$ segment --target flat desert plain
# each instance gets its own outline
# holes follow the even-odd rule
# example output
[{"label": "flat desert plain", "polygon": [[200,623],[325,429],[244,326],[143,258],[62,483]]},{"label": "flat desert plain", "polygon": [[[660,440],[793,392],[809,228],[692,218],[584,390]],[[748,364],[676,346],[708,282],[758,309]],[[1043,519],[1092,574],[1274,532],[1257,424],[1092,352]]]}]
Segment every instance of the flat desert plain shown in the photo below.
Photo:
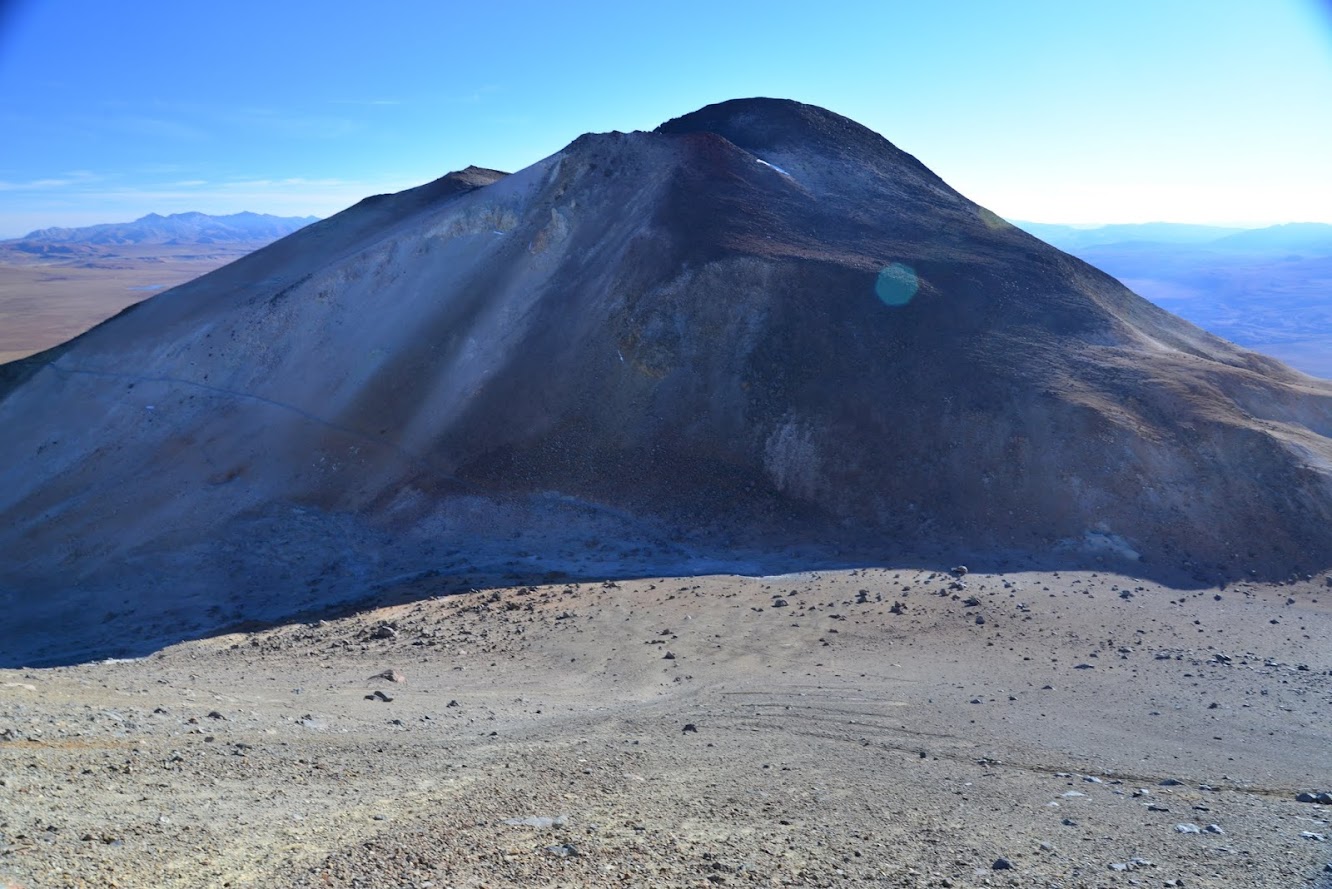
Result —
[{"label": "flat desert plain", "polygon": [[1332,886],[1332,807],[1297,800],[1297,794],[1332,790],[1332,588],[1322,575],[1283,584],[1234,583],[1223,588],[1177,589],[1106,571],[972,572],[959,576],[945,566],[862,568],[766,577],[712,576],[559,583],[434,596],[428,580],[360,610],[178,644],[141,660],[0,672],[0,885],[26,887],[461,887],[465,886],[1320,887]]},{"label": "flat desert plain", "polygon": [[148,247],[117,246],[113,252],[101,250],[63,259],[30,256],[11,249],[0,250],[0,363],[13,361],[64,342],[151,295],[186,282],[234,260],[262,245],[255,244],[212,248],[195,245],[179,247],[156,245]]}]

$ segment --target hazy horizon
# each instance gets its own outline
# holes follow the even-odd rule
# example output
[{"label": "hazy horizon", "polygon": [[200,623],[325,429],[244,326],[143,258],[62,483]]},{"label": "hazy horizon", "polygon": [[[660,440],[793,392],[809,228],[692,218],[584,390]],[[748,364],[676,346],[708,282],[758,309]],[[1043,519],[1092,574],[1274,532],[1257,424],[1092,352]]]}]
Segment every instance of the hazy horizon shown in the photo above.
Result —
[{"label": "hazy horizon", "polygon": [[[1252,225],[1217,223],[1191,223],[1168,220],[1150,220],[1132,223],[1071,223],[1055,220],[1042,220],[1007,218],[1008,222],[1021,228],[1028,225],[1061,227],[1078,230],[1094,231],[1101,228],[1128,226],[1182,226],[1228,230],[1255,230],[1280,226],[1313,224],[1318,225],[1332,225],[1308,220],[1292,220],[1260,225]],[[104,219],[75,225],[63,224],[39,225],[15,234],[0,232],[0,240],[19,240],[44,229],[72,229],[89,228],[104,225],[121,225],[130,224],[155,215],[164,218],[195,213],[202,213],[209,216],[220,217],[249,213],[287,219],[303,218],[318,221],[329,217],[312,214],[281,214],[258,210],[245,209],[223,213],[211,213],[207,211],[186,209],[163,213],[151,210],[129,219]]]}]

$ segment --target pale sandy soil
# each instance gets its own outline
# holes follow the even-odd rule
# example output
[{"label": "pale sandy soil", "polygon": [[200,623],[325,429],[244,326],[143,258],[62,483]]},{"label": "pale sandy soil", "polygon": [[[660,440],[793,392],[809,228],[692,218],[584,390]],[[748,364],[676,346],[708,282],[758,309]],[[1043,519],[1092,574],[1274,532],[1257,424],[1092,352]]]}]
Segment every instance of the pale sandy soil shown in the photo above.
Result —
[{"label": "pale sandy soil", "polygon": [[[1328,886],[1332,809],[1294,800],[1299,791],[1332,789],[1328,712],[1332,696],[1332,590],[1321,576],[1297,584],[1182,591],[1106,573],[967,575],[880,568],[765,578],[678,578],[478,591],[330,620],[181,644],[140,661],[0,672],[0,886],[45,887],[849,886],[1296,887]],[[394,638],[372,638],[381,621],[393,625]],[[369,678],[396,669],[406,682]]]},{"label": "pale sandy soil", "polygon": [[155,245],[143,248],[117,247],[111,255],[92,253],[67,260],[27,258],[13,250],[0,252],[0,363],[16,360],[66,341],[149,296],[193,279],[254,250],[257,244],[238,247],[180,247]]}]

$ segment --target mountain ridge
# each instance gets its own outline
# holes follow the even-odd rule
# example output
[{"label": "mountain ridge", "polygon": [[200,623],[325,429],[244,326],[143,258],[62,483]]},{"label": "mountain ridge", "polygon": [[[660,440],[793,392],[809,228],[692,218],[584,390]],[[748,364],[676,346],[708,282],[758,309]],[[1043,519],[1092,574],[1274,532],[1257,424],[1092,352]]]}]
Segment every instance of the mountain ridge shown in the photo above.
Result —
[{"label": "mountain ridge", "polygon": [[165,215],[150,213],[130,222],[106,223],[74,228],[56,227],[37,229],[21,237],[0,242],[0,247],[37,250],[47,245],[98,245],[203,243],[208,244],[274,240],[313,222],[318,221],[318,217],[285,217],[247,212],[223,215],[213,215],[190,211]]},{"label": "mountain ridge", "polygon": [[[44,626],[85,625],[87,651],[115,648],[117,622],[135,621],[144,639],[284,616],[365,595],[408,577],[440,577],[441,589],[474,576],[628,576],[638,572],[870,562],[920,547],[1124,563],[1133,570],[1214,580],[1332,565],[1332,388],[1171,317],[1088,264],[1054,249],[964,197],[884,138],[828,111],[772,99],[704,108],[659,132],[590,134],[515,174],[455,174],[409,192],[369,199],[212,273],[148,300],[73,341],[0,374],[0,422],[20,432],[0,445],[0,594],[12,605],[14,642],[37,657],[70,657]],[[128,598],[133,608],[103,626],[91,620],[100,602]]]}]

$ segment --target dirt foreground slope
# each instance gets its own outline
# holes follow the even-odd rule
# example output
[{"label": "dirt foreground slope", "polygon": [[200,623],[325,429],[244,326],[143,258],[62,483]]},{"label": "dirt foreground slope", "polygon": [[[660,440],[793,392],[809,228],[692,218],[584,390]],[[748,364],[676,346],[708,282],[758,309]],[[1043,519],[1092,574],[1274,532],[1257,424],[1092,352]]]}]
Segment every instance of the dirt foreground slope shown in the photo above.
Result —
[{"label": "dirt foreground slope", "polygon": [[418,887],[482,886],[1305,887],[1330,885],[1332,807],[1296,802],[1298,792],[1332,790],[1327,714],[1332,698],[1332,591],[1325,579],[1183,592],[1104,572],[968,574],[878,568],[760,578],[721,576],[498,589],[419,601],[337,619],[183,644],[138,661],[0,672],[0,885],[26,887]]}]

